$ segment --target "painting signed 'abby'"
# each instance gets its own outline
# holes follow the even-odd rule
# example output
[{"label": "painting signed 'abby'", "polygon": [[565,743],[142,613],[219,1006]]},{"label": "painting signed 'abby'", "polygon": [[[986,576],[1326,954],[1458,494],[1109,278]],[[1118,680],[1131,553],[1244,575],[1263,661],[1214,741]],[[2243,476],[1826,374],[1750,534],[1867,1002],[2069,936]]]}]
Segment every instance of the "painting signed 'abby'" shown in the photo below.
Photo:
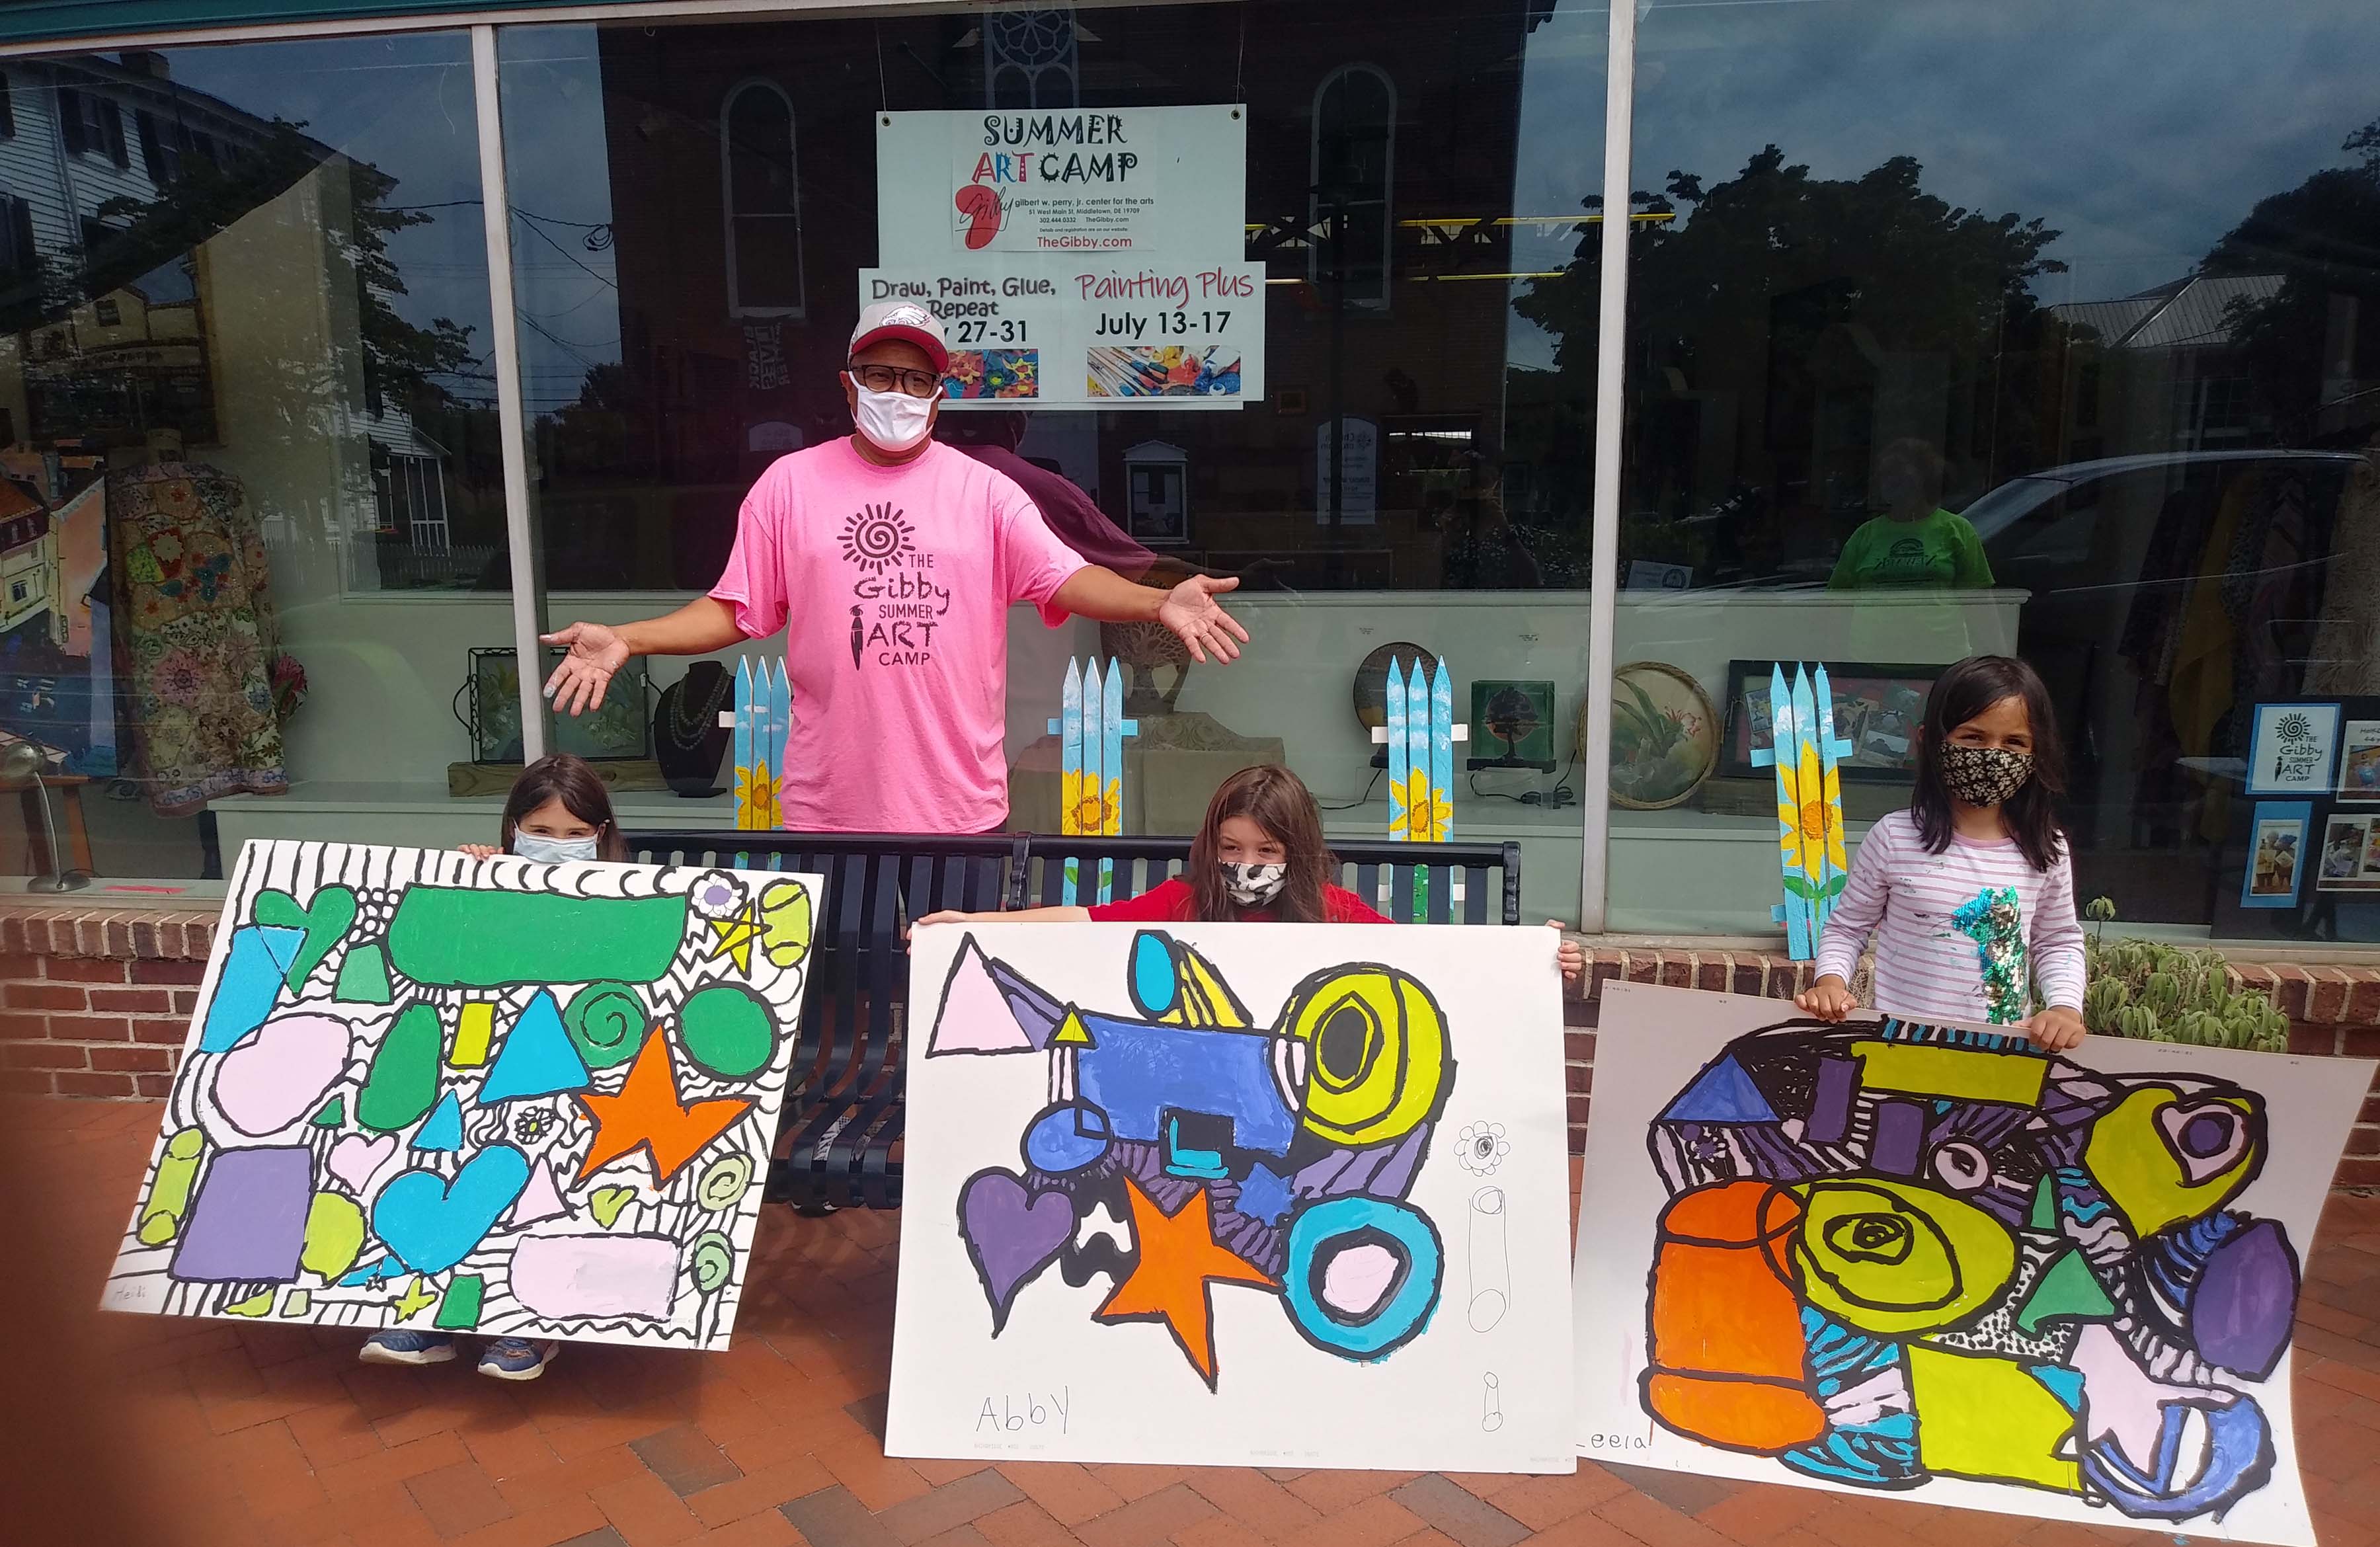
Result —
[{"label": "painting signed 'abby'", "polygon": [[[910,1166],[890,1437],[895,1454],[970,1454],[1023,1442],[949,1394],[972,1361],[991,1375],[988,1401],[1021,1383],[1056,1383],[1025,1410],[1055,1414],[1043,1453],[1089,1458],[1214,1461],[1276,1456],[1261,1431],[1284,1420],[1342,1465],[1407,1465],[1298,1421],[1342,1410],[1352,1391],[1389,1408],[1431,1407],[1463,1443],[1439,1458],[1480,1468],[1561,1459],[1542,1355],[1519,1358],[1513,1339],[1560,1334],[1542,1314],[1559,1297],[1562,1151],[1552,943],[1485,929],[1398,930],[1395,963],[1348,959],[1350,932],[1377,950],[1385,932],[1235,925],[1217,932],[1050,925],[920,936],[912,1004],[933,1006],[910,1083]],[[1438,958],[1466,936],[1486,956],[1473,981],[1512,989],[1496,1006]],[[1427,1421],[1414,1421],[1405,1446],[1430,1444]],[[1512,1246],[1526,1231],[1526,1269],[1515,1271]]]}]

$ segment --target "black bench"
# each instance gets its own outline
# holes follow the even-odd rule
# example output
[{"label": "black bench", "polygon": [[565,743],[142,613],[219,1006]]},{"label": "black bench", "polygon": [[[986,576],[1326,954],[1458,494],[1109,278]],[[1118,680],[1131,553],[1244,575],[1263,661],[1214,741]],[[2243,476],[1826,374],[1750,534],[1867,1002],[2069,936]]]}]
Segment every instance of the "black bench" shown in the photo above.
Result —
[{"label": "black bench", "polygon": [[[1330,843],[1342,886],[1399,922],[1485,924],[1491,921],[1490,898],[1495,899],[1495,920],[1509,926],[1521,923],[1519,845],[1401,844],[1384,839]],[[1067,861],[1075,861],[1078,901],[1096,901],[1099,860],[1112,862],[1112,896],[1135,897],[1180,871],[1188,859],[1191,840],[1185,837],[1062,837],[1036,835],[1011,880],[1007,909],[1062,904]],[[1414,903],[1415,873],[1428,877],[1427,907],[1417,917]],[[1463,894],[1458,912],[1449,877],[1461,881]],[[1385,906],[1380,889],[1382,875],[1389,877]]]},{"label": "black bench", "polygon": [[[824,876],[786,1106],[782,1118],[765,1196],[795,1206],[900,1207],[905,1120],[903,1044],[908,957],[905,922],[938,909],[986,912],[1024,907],[1031,896],[1058,902],[1068,859],[1082,879],[1077,900],[1096,900],[1099,860],[1111,861],[1113,896],[1135,896],[1177,871],[1189,857],[1189,838],[816,834],[708,830],[624,833],[636,862],[793,871]],[[1380,878],[1389,877],[1390,917],[1410,920],[1415,872],[1428,876],[1427,922],[1488,923],[1492,894],[1497,922],[1520,922],[1518,845],[1357,843],[1334,845],[1348,888],[1378,906]],[[1459,876],[1465,893],[1458,909],[1451,884]]]}]

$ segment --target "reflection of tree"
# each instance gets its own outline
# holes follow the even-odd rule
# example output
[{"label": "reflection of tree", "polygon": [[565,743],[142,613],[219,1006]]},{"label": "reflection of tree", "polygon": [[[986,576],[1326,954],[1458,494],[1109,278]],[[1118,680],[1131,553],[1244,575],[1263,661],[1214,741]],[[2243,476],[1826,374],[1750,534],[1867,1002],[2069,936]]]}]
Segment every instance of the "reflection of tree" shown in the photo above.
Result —
[{"label": "reflection of tree", "polygon": [[[1808,502],[1826,504],[1810,456],[1819,430],[1813,422],[1832,355],[1934,357],[1948,372],[1942,394],[1992,422],[1996,462],[2021,459],[2036,434],[2033,383],[1998,366],[2009,352],[2037,347],[2049,321],[2027,287],[2033,278],[2065,267],[2043,253],[2059,233],[2012,213],[1994,216],[1954,205],[1921,189],[1919,162],[1899,156],[1853,179],[1817,178],[1767,145],[1733,177],[1708,186],[1696,175],[1672,170],[1661,194],[1632,194],[1634,208],[1684,218],[1639,224],[1632,238],[1630,362],[1632,508],[1669,518],[1690,514],[1694,430],[1668,429],[1649,409],[1663,399],[1731,397],[1741,417],[1739,476],[1757,488],[1800,488]],[[1557,335],[1556,374],[1569,380],[1564,396],[1589,401],[1597,329],[1600,228],[1584,226],[1574,258],[1559,276],[1530,282],[1515,310]],[[1724,497],[1725,491],[1704,490],[1702,504]],[[1515,397],[1534,396],[1516,380]]]},{"label": "reflection of tree", "polygon": [[218,162],[196,155],[182,158],[180,176],[150,201],[122,195],[103,202],[97,213],[110,230],[85,253],[79,283],[61,286],[55,263],[50,286],[0,294],[0,327],[21,330],[61,319],[81,301],[123,286],[198,248],[277,198],[322,166],[346,177],[346,221],[322,232],[333,266],[326,282],[355,297],[358,311],[357,348],[369,402],[428,408],[448,398],[437,376],[459,372],[471,363],[468,328],[442,316],[422,327],[401,317],[392,302],[408,292],[387,248],[392,235],[434,219],[429,213],[386,207],[398,180],[376,167],[346,159],[302,132],[303,126],[276,118],[262,136]]},{"label": "reflection of tree", "polygon": [[278,354],[262,335],[237,330],[217,347],[238,359],[250,382],[261,368],[272,384],[252,399],[231,450],[255,466],[279,466],[333,446],[343,486],[332,501],[312,479],[250,480],[249,491],[260,518],[281,517],[304,548],[323,547],[346,536],[341,514],[370,511],[378,492],[363,442],[371,420],[400,413],[456,457],[466,489],[474,484],[469,469],[495,448],[493,415],[456,399],[444,383],[474,369],[468,327],[442,315],[419,325],[400,314],[395,303],[408,292],[389,245],[395,235],[435,219],[427,212],[390,206],[398,179],[305,135],[302,125],[275,118],[247,142],[209,156],[184,154],[175,177],[148,199],[122,194],[101,204],[79,255],[48,259],[39,278],[0,292],[0,329],[29,329],[67,318],[79,307],[175,263],[234,229],[311,178],[317,185],[315,243],[301,260],[258,264],[255,249],[237,249],[241,262],[217,269],[213,284],[248,291],[293,286],[286,304],[304,308],[309,294],[332,298],[320,332],[300,328],[286,335],[293,347]]},{"label": "reflection of tree", "polygon": [[2307,445],[2347,430],[2358,444],[2380,415],[2380,399],[2366,397],[2326,404],[2326,379],[2338,373],[2328,347],[2341,300],[2360,300],[2365,320],[2380,306],[2380,117],[2348,136],[2341,147],[2356,164],[2317,172],[2293,189],[2265,198],[2212,250],[2202,266],[2207,275],[2279,274],[2279,292],[2262,302],[2234,301],[2228,319],[2252,383],[2255,404],[2271,415],[2281,445]]}]

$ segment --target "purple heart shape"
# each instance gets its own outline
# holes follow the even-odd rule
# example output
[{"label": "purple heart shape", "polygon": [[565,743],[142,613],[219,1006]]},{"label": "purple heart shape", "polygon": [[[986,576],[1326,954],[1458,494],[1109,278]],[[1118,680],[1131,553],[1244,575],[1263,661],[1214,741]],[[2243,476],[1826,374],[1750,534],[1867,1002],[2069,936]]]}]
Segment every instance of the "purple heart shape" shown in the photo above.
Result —
[{"label": "purple heart shape", "polygon": [[996,1169],[977,1174],[962,1189],[959,1211],[962,1237],[984,1287],[993,1313],[995,1336],[1003,1326],[1016,1291],[1056,1258],[1073,1235],[1075,1220],[1071,1200],[1055,1190],[1029,1196],[1019,1176]]}]

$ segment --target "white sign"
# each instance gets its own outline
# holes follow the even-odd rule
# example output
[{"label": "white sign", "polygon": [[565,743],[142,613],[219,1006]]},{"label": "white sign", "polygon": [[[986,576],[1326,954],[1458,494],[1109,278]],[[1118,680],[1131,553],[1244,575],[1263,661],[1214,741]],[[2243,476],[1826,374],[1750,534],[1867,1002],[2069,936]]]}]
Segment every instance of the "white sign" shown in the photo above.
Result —
[{"label": "white sign", "polygon": [[887,262],[938,262],[946,254],[1081,254],[1092,252],[1239,259],[1245,244],[1246,140],[1245,108],[1223,104],[1180,107],[880,114],[878,130],[880,253]]},{"label": "white sign", "polygon": [[880,114],[878,118],[880,267],[860,272],[860,305],[905,298],[928,304],[946,324],[953,358],[944,385],[950,407],[1234,408],[1263,396],[1264,266],[1245,262],[1245,109],[1226,104],[1170,108]]},{"label": "white sign", "polygon": [[2341,715],[2337,703],[2263,703],[2255,706],[2246,787],[2249,794],[2297,794],[2329,795],[2332,790],[2332,767]]},{"label": "white sign", "polygon": [[911,1002],[923,1035],[909,1066],[908,1167],[886,1448],[892,1456],[1555,1472],[1574,1470],[1566,1265],[1568,1170],[1556,943],[1547,930],[1235,924],[921,927],[914,940]]},{"label": "white sign", "polygon": [[944,266],[865,269],[858,274],[861,304],[905,298],[927,305],[943,321],[952,356],[944,384],[950,408],[1094,407],[1100,408],[1230,408],[1263,396],[1264,266],[1235,260],[1196,263],[986,255],[953,261]]},{"label": "white sign", "polygon": [[1604,1460],[1860,1495],[1888,1526],[1897,1499],[2203,1540],[2310,1544],[2314,1538],[2300,1478],[2291,1399],[2301,1267],[2373,1064],[2095,1036],[2060,1055],[2039,1052],[2011,1027],[1928,1027],[1867,1017],[1827,1027],[1773,1001],[1619,982],[1604,988],[1574,1271],[1582,1452]]},{"label": "white sign", "polygon": [[[1366,418],[1347,415],[1341,419],[1341,464],[1344,471],[1345,488],[1338,517],[1342,525],[1372,525],[1377,521],[1379,433],[1378,423]],[[1331,420],[1326,420],[1317,426],[1317,524],[1330,526],[1332,513]]]}]

